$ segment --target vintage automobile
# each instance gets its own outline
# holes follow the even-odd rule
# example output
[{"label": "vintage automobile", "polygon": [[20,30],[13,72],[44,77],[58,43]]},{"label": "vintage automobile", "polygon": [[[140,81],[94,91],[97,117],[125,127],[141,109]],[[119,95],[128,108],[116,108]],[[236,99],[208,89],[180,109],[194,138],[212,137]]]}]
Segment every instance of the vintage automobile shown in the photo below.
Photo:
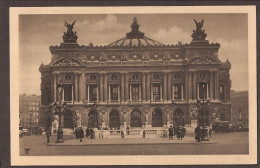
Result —
[{"label": "vintage automobile", "polygon": [[230,132],[231,130],[231,123],[228,121],[213,121],[212,124],[212,131],[214,131],[215,133],[222,132],[220,133]]}]

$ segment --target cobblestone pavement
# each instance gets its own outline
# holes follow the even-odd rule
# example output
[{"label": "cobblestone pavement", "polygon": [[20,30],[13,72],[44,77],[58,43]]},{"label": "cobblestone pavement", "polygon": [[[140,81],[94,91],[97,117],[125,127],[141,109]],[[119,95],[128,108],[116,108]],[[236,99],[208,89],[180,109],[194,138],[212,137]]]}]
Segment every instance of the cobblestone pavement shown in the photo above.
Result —
[{"label": "cobblestone pavement", "polygon": [[[185,136],[184,140],[176,140],[178,139],[171,140],[159,138],[151,139],[153,138],[127,138],[123,139],[119,138],[107,139],[95,139],[93,140],[84,138],[83,142],[79,142],[73,135],[64,135],[65,142],[61,144],[55,144],[56,136],[51,136],[50,143],[47,145],[45,136],[26,136],[20,139],[20,155],[39,156],[47,156],[70,155],[183,155],[206,154],[248,154],[249,148],[248,136],[248,132],[238,132],[236,133],[213,134],[210,142],[196,142],[193,137],[189,136]],[[30,148],[30,153],[25,155],[24,148]]]}]

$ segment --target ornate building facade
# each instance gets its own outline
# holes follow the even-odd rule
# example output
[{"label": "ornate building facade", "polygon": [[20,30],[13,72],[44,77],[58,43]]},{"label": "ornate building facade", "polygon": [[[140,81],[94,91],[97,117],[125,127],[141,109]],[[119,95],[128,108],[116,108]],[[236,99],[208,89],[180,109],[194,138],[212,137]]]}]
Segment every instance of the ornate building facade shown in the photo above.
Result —
[{"label": "ornate building facade", "polygon": [[209,122],[217,115],[221,115],[223,120],[231,120],[230,90],[231,84],[229,72],[231,65],[229,61],[221,62],[218,58],[218,51],[221,45],[217,43],[210,43],[205,39],[207,35],[202,29],[203,23],[195,21],[197,30],[193,30],[192,36],[193,40],[189,44],[165,45],[146,36],[140,31],[136,18],[134,18],[130,32],[125,37],[105,46],[81,45],[77,44],[77,36],[73,29],[74,22],[71,24],[65,24],[67,31],[63,36],[63,42],[58,46],[50,46],[51,58],[50,64],[46,65],[40,65],[41,79],[41,96],[42,104],[41,109],[46,115],[51,112],[49,104],[58,100],[58,94],[57,85],[63,85],[62,100],[67,104],[64,113],[64,128],[73,128],[78,126],[89,127],[97,127],[124,128],[128,126],[131,128],[140,128],[165,127],[173,124],[190,125],[191,120],[196,120],[199,109],[199,105],[198,100],[207,100],[209,110],[207,116]]}]

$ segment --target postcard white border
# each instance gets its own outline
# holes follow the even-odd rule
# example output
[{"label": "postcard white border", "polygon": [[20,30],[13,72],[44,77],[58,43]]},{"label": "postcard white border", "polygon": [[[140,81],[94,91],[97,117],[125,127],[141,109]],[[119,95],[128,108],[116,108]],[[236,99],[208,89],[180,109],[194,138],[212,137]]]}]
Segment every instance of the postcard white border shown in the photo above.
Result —
[{"label": "postcard white border", "polygon": [[[24,165],[177,165],[230,164],[257,164],[257,101],[256,92],[257,88],[256,75],[256,6],[181,6],[177,6],[173,7],[167,6],[155,6],[151,7],[14,7],[10,8],[10,116],[11,146],[11,166]],[[19,78],[19,15],[22,14],[134,14],[132,13],[145,14],[158,14],[195,13],[201,13],[205,14],[216,13],[248,13],[248,57],[249,80],[249,155],[162,155],[144,155],[100,156],[101,155],[90,156],[19,156],[19,102],[19,83],[17,82]]]}]

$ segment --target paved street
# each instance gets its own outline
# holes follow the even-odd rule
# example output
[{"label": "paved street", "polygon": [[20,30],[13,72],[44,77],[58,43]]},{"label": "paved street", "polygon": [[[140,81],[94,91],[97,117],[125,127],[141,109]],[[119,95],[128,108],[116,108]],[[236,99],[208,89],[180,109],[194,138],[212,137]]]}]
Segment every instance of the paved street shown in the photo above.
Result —
[{"label": "paved street", "polygon": [[136,139],[138,138],[130,139],[98,139],[92,140],[83,138],[83,143],[81,143],[75,139],[75,136],[69,135],[64,136],[65,143],[61,146],[55,144],[56,136],[51,136],[51,143],[47,146],[46,140],[46,136],[26,136],[20,139],[20,155],[26,155],[24,152],[24,148],[28,147],[31,149],[29,155],[32,156],[41,156],[48,155],[46,156],[57,155],[172,155],[209,154],[248,154],[248,132],[236,132],[238,133],[213,134],[212,137],[211,142],[204,142],[200,143],[193,141],[194,137],[186,136],[184,140],[182,141],[174,139],[173,141],[168,140],[159,138],[155,139]]}]

